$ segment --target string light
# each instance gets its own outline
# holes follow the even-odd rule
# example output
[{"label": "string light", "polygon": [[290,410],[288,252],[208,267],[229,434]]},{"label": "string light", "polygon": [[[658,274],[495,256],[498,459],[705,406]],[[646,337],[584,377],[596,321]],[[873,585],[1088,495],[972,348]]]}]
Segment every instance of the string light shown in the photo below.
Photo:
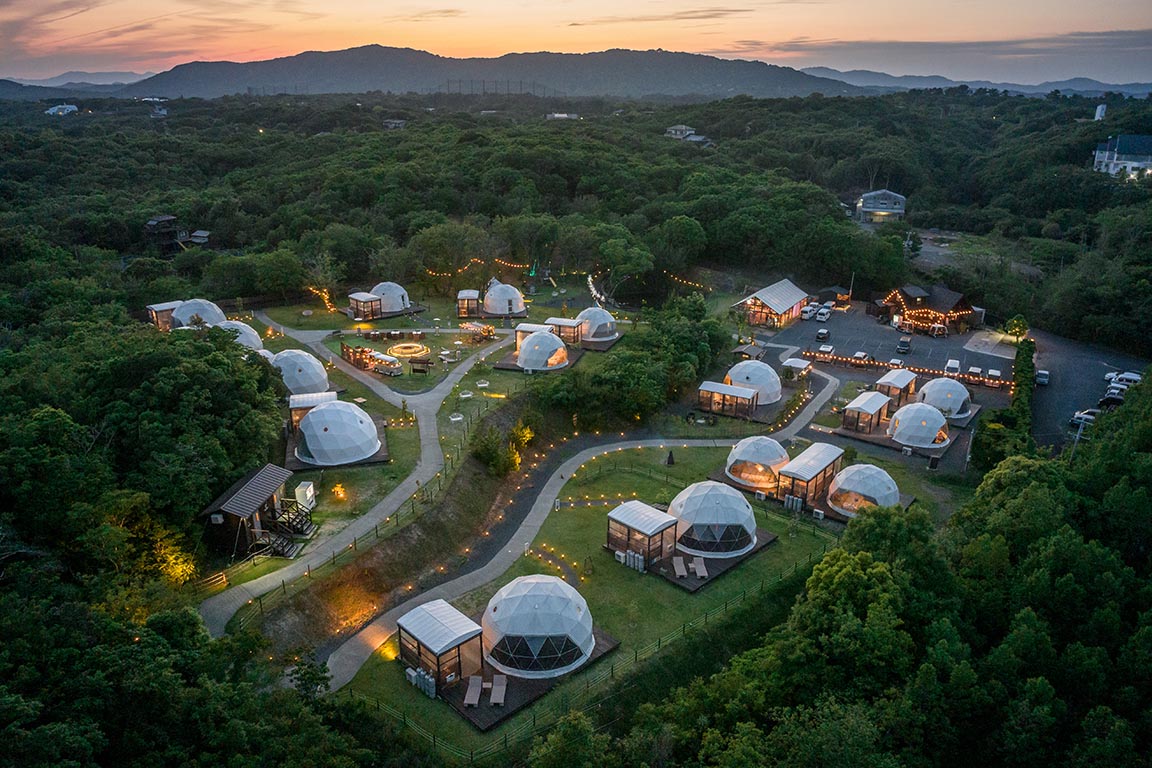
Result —
[{"label": "string light", "polygon": [[336,312],[340,310],[332,303],[329,290],[325,288],[318,288],[309,286],[308,290],[322,300],[326,308],[330,312]]},{"label": "string light", "polygon": [[683,278],[671,273],[666,270],[662,270],[663,274],[665,275],[675,282],[686,286],[696,288],[708,292],[712,292],[712,287]]}]

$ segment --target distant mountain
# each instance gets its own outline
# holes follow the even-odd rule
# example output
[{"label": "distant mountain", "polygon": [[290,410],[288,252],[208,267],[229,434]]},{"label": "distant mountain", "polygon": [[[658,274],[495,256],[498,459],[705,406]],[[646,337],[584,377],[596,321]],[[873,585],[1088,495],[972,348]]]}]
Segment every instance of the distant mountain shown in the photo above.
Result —
[{"label": "distant mountain", "polygon": [[930,88],[948,88],[964,85],[974,88],[990,88],[1025,94],[1045,94],[1055,90],[1089,96],[1097,96],[1107,92],[1117,92],[1140,97],[1146,96],[1152,89],[1152,83],[1110,84],[1087,78],[1075,78],[1059,81],[1051,81],[1033,85],[1010,83],[998,83],[981,80],[957,81],[941,76],[894,76],[886,73],[867,70],[840,71],[825,67],[810,67],[799,70],[813,76],[838,80],[855,86],[893,90],[925,89]]},{"label": "distant mountain", "polygon": [[63,89],[24,85],[10,80],[0,79],[0,100],[32,101],[46,99],[64,99],[76,97],[76,93],[72,91]]},{"label": "distant mountain", "polygon": [[352,93],[379,90],[397,92],[425,92],[440,89],[451,81],[451,90],[480,91],[496,81],[513,92],[548,87],[547,95],[639,97],[656,95],[719,98],[744,94],[761,97],[802,96],[817,92],[827,95],[864,95],[870,91],[855,86],[756,61],[728,60],[703,55],[657,51],[614,50],[585,54],[530,53],[488,58],[453,59],[415,50],[374,45],[332,52],[308,52],[289,57],[246,63],[193,61],[125,87],[120,95],[211,98],[240,93]]},{"label": "distant mountain", "polygon": [[122,71],[100,72],[70,71],[50,78],[42,79],[11,78],[12,81],[25,85],[30,85],[52,87],[81,87],[87,85],[126,85],[153,76],[152,72],[142,74],[133,72]]}]

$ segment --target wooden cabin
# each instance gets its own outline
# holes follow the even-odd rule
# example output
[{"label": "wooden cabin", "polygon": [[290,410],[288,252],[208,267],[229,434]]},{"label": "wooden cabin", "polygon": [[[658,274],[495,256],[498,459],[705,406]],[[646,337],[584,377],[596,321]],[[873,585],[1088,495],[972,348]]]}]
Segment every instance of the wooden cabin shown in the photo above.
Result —
[{"label": "wooden cabin", "polygon": [[383,315],[381,296],[361,291],[349,294],[349,310],[353,319],[357,321],[368,321],[376,319]]},{"label": "wooden cabin", "polygon": [[581,341],[581,332],[583,321],[572,318],[549,317],[546,321],[547,326],[568,345],[579,345]]},{"label": "wooden cabin", "polygon": [[845,406],[842,415],[842,425],[844,429],[865,433],[872,433],[887,417],[889,404],[891,400],[889,396],[875,391],[870,391],[861,394]]},{"label": "wooden cabin", "polygon": [[473,289],[465,289],[459,291],[457,295],[457,314],[459,318],[480,317],[482,305],[481,306],[480,291]]},{"label": "wooden cabin", "polygon": [[150,322],[161,330],[166,332],[171,330],[173,325],[172,320],[173,312],[184,302],[180,300],[160,303],[146,306],[148,313]]},{"label": "wooden cabin", "polygon": [[790,281],[785,279],[758,291],[732,306],[740,309],[746,314],[748,325],[761,326],[772,328],[782,328],[799,317],[802,309],[808,301],[808,294]]},{"label": "wooden cabin", "polygon": [[284,557],[294,557],[304,545],[298,538],[311,536],[317,530],[310,511],[285,494],[285,484],[293,476],[291,471],[272,464],[267,464],[246,474],[200,513],[206,524],[206,536],[218,549],[228,552],[232,558],[241,557],[254,550],[267,549],[273,554]]},{"label": "wooden cabin", "polygon": [[916,390],[917,375],[912,371],[905,369],[893,369],[878,379],[875,385],[875,391],[890,398],[892,408],[898,408],[913,401]]}]

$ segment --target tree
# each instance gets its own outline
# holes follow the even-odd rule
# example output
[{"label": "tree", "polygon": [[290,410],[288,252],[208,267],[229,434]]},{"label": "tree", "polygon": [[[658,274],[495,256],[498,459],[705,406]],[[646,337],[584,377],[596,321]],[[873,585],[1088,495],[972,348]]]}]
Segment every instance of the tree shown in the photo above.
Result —
[{"label": "tree", "polygon": [[528,757],[528,764],[534,768],[597,768],[613,764],[609,736],[596,733],[590,720],[583,713],[577,712],[563,717],[546,737],[537,739]]},{"label": "tree", "polygon": [[1009,335],[1013,336],[1017,344],[1022,337],[1026,335],[1029,329],[1027,321],[1023,316],[1018,314],[1008,320],[1005,326],[1005,330]]},{"label": "tree", "polygon": [[328,251],[323,251],[305,259],[304,264],[306,278],[310,287],[329,295],[336,291],[346,272],[345,266],[334,259]]}]

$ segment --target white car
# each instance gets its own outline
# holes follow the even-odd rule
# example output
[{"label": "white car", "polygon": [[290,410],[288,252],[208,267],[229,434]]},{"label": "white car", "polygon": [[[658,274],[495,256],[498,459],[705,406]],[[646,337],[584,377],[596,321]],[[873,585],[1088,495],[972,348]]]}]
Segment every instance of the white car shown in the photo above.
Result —
[{"label": "white car", "polygon": [[959,375],[961,368],[959,360],[953,359],[948,359],[944,368],[944,376],[955,376]]},{"label": "white car", "polygon": [[831,316],[832,310],[826,307],[819,310],[816,314],[815,319],[819,322],[826,322]]},{"label": "white car", "polygon": [[967,375],[974,377],[981,378],[983,377],[983,370],[979,367],[973,366],[968,369]]},{"label": "white car", "polygon": [[817,309],[810,305],[802,308],[800,316],[802,320],[811,320],[817,314]]},{"label": "white car", "polygon": [[821,345],[818,350],[818,354],[831,356],[835,351],[833,345]]},{"label": "white car", "polygon": [[889,365],[895,368],[903,368],[905,365],[904,360],[900,358],[893,358],[888,361]]},{"label": "white car", "polygon": [[1002,384],[1003,377],[1001,371],[997,369],[989,369],[987,373],[987,385],[994,388],[999,388]]},{"label": "white car", "polygon": [[1078,427],[1081,423],[1085,426],[1091,426],[1102,411],[1094,408],[1076,412],[1069,421],[1070,426]]}]

